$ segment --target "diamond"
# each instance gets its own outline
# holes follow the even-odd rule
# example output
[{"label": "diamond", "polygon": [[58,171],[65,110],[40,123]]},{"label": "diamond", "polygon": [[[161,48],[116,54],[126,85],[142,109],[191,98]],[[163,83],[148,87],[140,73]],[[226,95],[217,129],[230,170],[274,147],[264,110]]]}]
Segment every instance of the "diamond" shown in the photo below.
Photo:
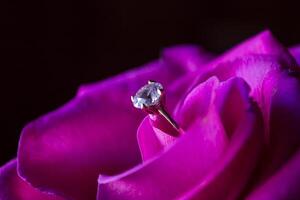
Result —
[{"label": "diamond", "polygon": [[159,83],[151,81],[149,81],[149,83],[138,90],[138,91],[134,97],[132,97],[132,102],[135,108],[143,109],[144,107],[148,107],[156,105],[160,102],[160,99],[162,95],[161,91],[163,90],[163,86]]}]

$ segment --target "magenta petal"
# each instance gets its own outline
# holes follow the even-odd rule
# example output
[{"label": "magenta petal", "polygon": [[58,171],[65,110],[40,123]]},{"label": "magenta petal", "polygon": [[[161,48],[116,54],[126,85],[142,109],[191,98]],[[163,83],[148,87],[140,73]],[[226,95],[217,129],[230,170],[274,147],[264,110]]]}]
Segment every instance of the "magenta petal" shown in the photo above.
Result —
[{"label": "magenta petal", "polygon": [[[270,31],[265,31],[247,40],[239,45],[235,47],[216,59],[211,62],[204,67],[199,69],[198,82],[201,82],[214,75],[219,76],[215,73],[218,73],[222,76],[233,76],[232,72],[235,72],[235,68],[228,66],[232,62],[236,61],[238,59],[245,59],[246,57],[263,56],[267,56],[276,58],[277,62],[281,64],[285,68],[296,66],[296,62],[287,49],[278,42],[276,38],[274,38]],[[255,78],[255,74],[251,77]]]},{"label": "magenta petal", "polygon": [[146,117],[141,124],[138,130],[137,136],[142,158],[144,161],[149,159],[161,152],[163,150],[163,146],[157,137],[154,130],[149,118],[150,117]]},{"label": "magenta petal", "polygon": [[247,200],[298,200],[300,196],[300,192],[299,188],[300,182],[300,151],[298,151],[292,159],[288,162],[275,174],[263,184],[259,187],[255,189],[255,191],[247,197]]},{"label": "magenta petal", "polygon": [[287,49],[282,45],[280,43],[272,34],[269,30],[266,30],[255,36],[249,39],[237,46],[230,50],[214,62],[214,66],[218,63],[226,62],[235,60],[235,59],[251,55],[270,55],[278,57],[284,64],[290,65],[295,63],[293,58],[290,55],[288,49]]},{"label": "magenta petal", "polygon": [[240,79],[233,79],[231,81],[233,85],[224,85],[220,87],[219,92],[216,99],[220,109],[220,116],[222,119],[227,134],[233,132],[229,135],[230,140],[228,144],[228,148],[222,158],[217,162],[212,170],[208,173],[206,177],[198,182],[197,186],[193,187],[188,193],[182,195],[180,199],[199,199],[203,200],[220,199],[235,199],[239,197],[249,181],[259,159],[263,143],[263,122],[261,114],[258,108],[249,98],[247,85]]},{"label": "magenta petal", "polygon": [[63,200],[62,198],[55,196],[51,194],[43,193],[31,187],[28,183],[24,181],[18,176],[16,168],[17,166],[17,162],[18,161],[14,160],[8,163],[0,169],[0,199],[3,200]]},{"label": "magenta petal", "polygon": [[[188,68],[181,63],[176,64],[176,60],[174,61],[169,57],[151,63],[141,68],[133,70],[102,82],[81,87],[77,97],[61,108],[38,119],[26,126],[22,133],[18,152],[19,168],[20,175],[37,188],[66,196],[73,199],[93,199],[96,197],[98,173],[112,175],[123,171],[141,162],[140,154],[136,137],[136,131],[140,122],[145,114],[133,108],[130,98],[137,90],[149,80],[155,80],[161,82],[167,89],[173,81],[184,75]],[[182,54],[183,50],[178,48],[178,54]],[[176,55],[177,50],[173,50],[173,55]]]},{"label": "magenta petal", "polygon": [[214,94],[215,90],[218,85],[219,81],[216,77],[213,77],[201,84],[189,93],[187,98],[183,101],[181,106],[177,111],[176,109],[175,117],[179,123],[183,130],[187,131],[188,129],[194,122],[196,120],[200,117],[203,117],[209,110],[211,106],[212,101],[211,99]]},{"label": "magenta petal", "polygon": [[296,45],[298,46],[295,46],[289,49],[291,54],[293,55],[296,60],[299,66],[300,64],[300,45]]}]

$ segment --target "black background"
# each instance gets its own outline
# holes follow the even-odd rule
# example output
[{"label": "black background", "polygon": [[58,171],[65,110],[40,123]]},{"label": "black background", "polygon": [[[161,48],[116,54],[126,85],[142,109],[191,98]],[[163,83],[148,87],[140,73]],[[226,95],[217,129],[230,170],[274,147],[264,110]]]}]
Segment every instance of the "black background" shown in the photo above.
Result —
[{"label": "black background", "polygon": [[290,1],[265,1],[261,0],[243,1],[216,1],[212,0],[200,1],[169,1],[117,0],[56,1],[52,0],[20,1],[1,1],[0,6],[0,42],[1,54],[0,58],[1,80],[0,102],[1,110],[0,137],[0,165],[13,158],[16,154],[18,140],[21,129],[26,123],[44,113],[54,109],[74,96],[77,87],[82,83],[99,80],[144,63],[158,57],[162,48],[168,46],[181,43],[193,43],[201,45],[210,51],[219,53],[250,36],[263,30],[269,28],[282,43],[288,46],[300,42],[299,10],[300,6]]}]

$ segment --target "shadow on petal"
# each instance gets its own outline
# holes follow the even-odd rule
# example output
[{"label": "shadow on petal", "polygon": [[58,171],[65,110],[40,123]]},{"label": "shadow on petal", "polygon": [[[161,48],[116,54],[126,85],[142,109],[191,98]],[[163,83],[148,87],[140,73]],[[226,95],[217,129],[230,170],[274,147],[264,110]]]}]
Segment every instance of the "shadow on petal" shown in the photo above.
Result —
[{"label": "shadow on petal", "polygon": [[300,183],[300,151],[298,151],[280,170],[258,187],[254,189],[254,191],[245,199],[250,200],[271,200],[269,199],[276,200],[295,200],[299,199],[300,193],[299,187]]}]

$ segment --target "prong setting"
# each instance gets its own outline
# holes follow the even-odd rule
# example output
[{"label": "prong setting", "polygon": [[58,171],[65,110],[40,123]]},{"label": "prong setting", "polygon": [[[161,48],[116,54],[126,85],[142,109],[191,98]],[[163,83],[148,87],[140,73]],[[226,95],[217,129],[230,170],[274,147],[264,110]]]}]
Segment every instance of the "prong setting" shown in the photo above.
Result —
[{"label": "prong setting", "polygon": [[150,80],[148,80],[148,84],[156,83],[156,81]]},{"label": "prong setting", "polygon": [[160,105],[163,95],[162,90],[163,92],[163,87],[160,83],[150,80],[148,83],[138,90],[138,91],[131,99],[133,106],[139,109],[144,109],[151,110],[151,109]]},{"label": "prong setting", "polygon": [[159,95],[163,95],[163,89],[158,89],[158,91],[157,91]]}]

